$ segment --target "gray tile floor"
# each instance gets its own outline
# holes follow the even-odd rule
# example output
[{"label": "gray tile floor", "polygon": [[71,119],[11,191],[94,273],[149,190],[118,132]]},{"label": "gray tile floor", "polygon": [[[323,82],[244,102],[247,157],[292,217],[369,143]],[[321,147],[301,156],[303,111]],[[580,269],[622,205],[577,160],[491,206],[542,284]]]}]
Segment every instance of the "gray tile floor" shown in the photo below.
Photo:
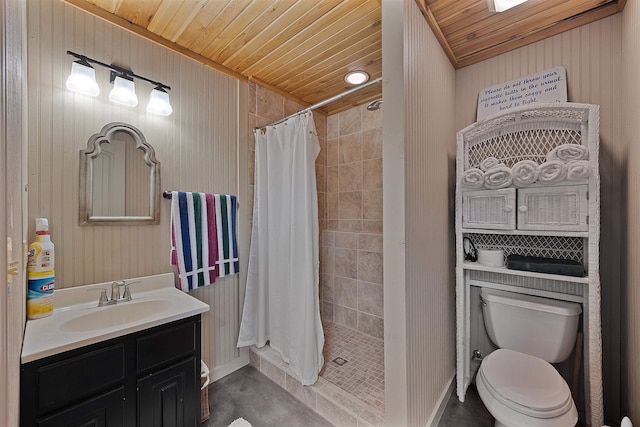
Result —
[{"label": "gray tile floor", "polygon": [[[205,427],[226,427],[236,419],[241,417],[250,422],[253,427],[296,427],[300,426],[319,427],[331,427],[330,423],[303,404],[250,365],[244,367],[210,385],[209,394],[210,419],[201,425]],[[495,422],[482,403],[475,388],[471,386],[468,390],[465,402],[461,404],[455,396],[451,396],[439,425],[441,427],[492,427]]]}]

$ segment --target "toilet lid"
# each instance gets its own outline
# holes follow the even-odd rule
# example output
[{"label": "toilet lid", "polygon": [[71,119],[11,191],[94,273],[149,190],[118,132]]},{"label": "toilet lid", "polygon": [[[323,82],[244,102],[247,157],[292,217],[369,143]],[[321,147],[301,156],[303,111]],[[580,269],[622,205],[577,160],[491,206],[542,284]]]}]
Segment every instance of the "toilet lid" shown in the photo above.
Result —
[{"label": "toilet lid", "polygon": [[567,384],[551,364],[539,358],[508,349],[499,349],[486,356],[481,364],[480,373],[489,391],[504,404],[519,412],[532,416],[543,418],[555,417],[564,413],[571,408],[572,402],[571,394]]}]

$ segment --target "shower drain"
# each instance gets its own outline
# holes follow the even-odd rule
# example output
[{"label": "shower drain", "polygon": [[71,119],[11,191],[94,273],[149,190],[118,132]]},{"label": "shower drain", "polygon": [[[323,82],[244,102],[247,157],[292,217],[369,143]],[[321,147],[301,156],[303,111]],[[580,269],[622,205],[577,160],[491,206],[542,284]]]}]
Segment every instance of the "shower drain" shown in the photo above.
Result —
[{"label": "shower drain", "polygon": [[335,357],[337,358],[333,359],[333,362],[340,366],[345,365],[343,364],[347,363],[347,360],[341,357]]}]

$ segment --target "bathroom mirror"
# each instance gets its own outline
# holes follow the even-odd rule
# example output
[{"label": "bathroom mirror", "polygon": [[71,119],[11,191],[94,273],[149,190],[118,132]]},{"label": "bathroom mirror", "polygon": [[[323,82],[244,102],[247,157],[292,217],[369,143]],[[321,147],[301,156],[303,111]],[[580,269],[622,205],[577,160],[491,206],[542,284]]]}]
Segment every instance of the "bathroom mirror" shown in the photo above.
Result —
[{"label": "bathroom mirror", "polygon": [[88,141],[86,149],[80,151],[80,225],[126,225],[159,224],[160,185],[160,163],[156,160],[154,149],[146,140],[143,134],[135,127],[127,123],[115,122],[104,126],[100,132],[91,136]]}]

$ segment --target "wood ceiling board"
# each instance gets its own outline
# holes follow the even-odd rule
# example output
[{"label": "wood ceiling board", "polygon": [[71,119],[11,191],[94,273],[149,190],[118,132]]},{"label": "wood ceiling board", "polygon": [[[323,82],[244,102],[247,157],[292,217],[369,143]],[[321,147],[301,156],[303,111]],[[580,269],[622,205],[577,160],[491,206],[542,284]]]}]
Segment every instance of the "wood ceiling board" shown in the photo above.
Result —
[{"label": "wood ceiling board", "polygon": [[146,28],[162,2],[162,0],[138,0],[136,1],[120,2],[117,6],[114,12],[115,14],[132,23]]},{"label": "wood ceiling board", "polygon": [[229,32],[224,36],[231,39],[216,54],[216,60],[223,64],[231,58],[236,56],[241,50],[245,46],[252,40],[259,36],[270,24],[274,19],[283,14],[295,4],[297,0],[277,0],[274,5],[263,11],[251,22],[244,25],[238,25],[236,30],[231,38]]},{"label": "wood ceiling board", "polygon": [[535,34],[531,34],[522,39],[509,41],[508,43],[492,47],[466,57],[459,58],[459,66],[462,67],[474,64],[510,51],[542,40],[612,15],[619,12],[617,10],[618,6],[614,2],[609,4],[555,24],[542,30]]},{"label": "wood ceiling board", "polygon": [[[324,51],[321,56],[317,56],[309,54],[291,59],[292,64],[288,66],[274,68],[271,72],[265,72],[261,73],[264,79],[268,80],[274,84],[279,85],[286,81],[297,78],[301,70],[313,70],[323,66],[324,64],[333,65],[331,61],[337,60],[341,57],[348,56],[352,57],[358,55],[361,49],[372,46],[377,47],[381,47],[380,33],[363,31],[357,38],[345,38],[340,42],[335,44],[330,43],[322,47],[328,47],[328,50]],[[306,52],[317,52],[321,49],[315,49]],[[353,71],[353,69],[347,71]]]},{"label": "wood ceiling board", "polygon": [[[157,21],[158,30],[154,31],[170,41],[176,42],[181,34],[192,25],[193,20],[202,12],[203,7],[207,4],[206,0],[202,0],[197,2],[182,2],[181,6],[174,11],[173,15],[169,16],[168,22],[164,16],[162,22],[159,18]],[[171,4],[178,4],[180,3],[172,1]],[[224,6],[225,2],[218,2],[220,4]]]},{"label": "wood ceiling board", "polygon": [[[499,44],[504,41],[520,38],[524,35],[534,33],[540,29],[545,28],[555,23],[571,17],[597,6],[602,0],[579,1],[574,0],[563,2],[550,7],[541,3],[535,4],[525,12],[511,13],[502,13],[500,19],[493,14],[482,20],[474,23],[468,23],[463,29],[453,32],[447,32],[446,28],[442,30],[447,38],[449,44],[457,56],[463,56],[481,49]],[[580,7],[576,7],[580,3]]]},{"label": "wood ceiling board", "polygon": [[[367,0],[351,0],[347,2],[338,0],[318,2],[310,11],[308,5],[301,6],[308,11],[301,17],[291,16],[295,13],[288,13],[276,21],[258,38],[252,43],[246,45],[243,52],[231,61],[227,61],[224,65],[247,74],[257,74],[253,71],[264,64],[278,60],[278,55],[274,53],[289,48],[299,41],[307,37],[312,37],[316,30],[338,18],[344,14],[348,14],[350,9],[359,4],[367,3]],[[287,22],[280,22],[283,17],[287,18]],[[289,11],[294,12],[292,7]]]},{"label": "wood ceiling board", "polygon": [[[312,85],[316,86],[319,82],[323,83],[333,78],[338,78],[343,81],[344,75],[350,71],[359,69],[365,70],[369,73],[373,73],[373,67],[370,65],[377,62],[381,64],[382,56],[381,45],[359,43],[354,46],[358,51],[341,52],[323,61],[312,68],[303,69],[293,77],[277,85],[283,90],[297,94],[297,96],[304,98],[301,94],[307,86]],[[354,61],[355,57],[359,58]]]},{"label": "wood ceiling board", "polygon": [[206,2],[194,17],[176,38],[176,43],[194,51],[200,51],[206,47],[205,42],[208,37],[209,28],[212,23],[221,12],[232,0],[215,0]]},{"label": "wood ceiling board", "polygon": [[307,39],[291,48],[287,49],[278,57],[278,61],[270,63],[262,69],[257,70],[264,78],[277,83],[287,79],[295,72],[290,66],[290,62],[302,68],[309,67],[313,63],[338,51],[350,47],[354,40],[366,39],[373,34],[377,34],[381,45],[381,21],[380,10],[378,9],[365,14],[349,26],[345,26],[339,21],[326,26],[313,37]]},{"label": "wood ceiling board", "polygon": [[118,0],[98,0],[94,1],[91,1],[91,3],[96,5],[96,6],[109,12],[110,13],[114,13],[120,1]]}]

